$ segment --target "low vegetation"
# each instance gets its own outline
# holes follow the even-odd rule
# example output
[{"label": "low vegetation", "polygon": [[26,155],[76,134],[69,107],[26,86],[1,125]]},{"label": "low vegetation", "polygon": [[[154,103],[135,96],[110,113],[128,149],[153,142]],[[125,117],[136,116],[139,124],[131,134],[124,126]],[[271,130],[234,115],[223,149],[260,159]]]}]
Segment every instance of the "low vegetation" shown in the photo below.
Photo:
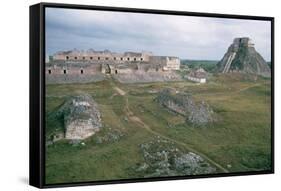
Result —
[{"label": "low vegetation", "polygon": [[[167,137],[174,141],[175,147],[180,149],[187,153],[194,151],[207,161],[211,169],[216,168],[218,172],[239,172],[267,170],[271,168],[271,100],[270,79],[258,78],[254,80],[241,78],[241,76],[215,75],[205,84],[199,85],[188,81],[176,82],[164,82],[133,84],[121,84],[110,78],[100,82],[83,84],[46,85],[46,110],[47,116],[56,111],[65,101],[69,95],[85,93],[93,97],[99,107],[101,114],[102,127],[98,133],[84,140],[79,144],[72,144],[63,139],[58,141],[51,145],[46,146],[46,183],[51,184],[56,183],[123,179],[147,177],[146,171],[137,171],[143,164],[148,163],[148,159],[143,156],[143,152],[139,147],[146,144],[155,139],[156,134],[160,137],[159,148]],[[214,123],[198,128],[186,123],[185,116],[170,112],[154,101],[160,91],[167,88],[171,88],[191,95],[195,101],[203,100],[211,107],[218,118]],[[64,132],[63,121],[47,117],[46,124],[46,136],[59,134]],[[115,87],[122,89],[127,94],[121,95]]]},{"label": "low vegetation", "polygon": [[206,71],[209,72],[214,72],[216,68],[216,66],[219,61],[211,60],[212,61],[208,60],[181,60],[181,64],[183,68],[186,66],[187,66],[191,69],[197,69],[201,67],[202,68]]}]

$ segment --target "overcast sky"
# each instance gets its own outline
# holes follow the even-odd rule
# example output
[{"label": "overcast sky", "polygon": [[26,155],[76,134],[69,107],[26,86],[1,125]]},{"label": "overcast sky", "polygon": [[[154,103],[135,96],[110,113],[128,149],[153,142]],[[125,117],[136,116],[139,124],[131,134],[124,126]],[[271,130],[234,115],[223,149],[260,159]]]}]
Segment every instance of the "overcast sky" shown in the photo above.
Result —
[{"label": "overcast sky", "polygon": [[100,11],[53,8],[46,8],[46,46],[47,54],[51,55],[56,52],[62,50],[81,49],[108,50],[116,52],[133,51],[150,51],[157,55],[177,56],[183,59],[220,60],[235,37],[250,37],[253,41],[258,52],[268,61],[270,61],[271,53],[271,29],[269,21],[262,21],[200,17],[165,15],[134,13]]}]

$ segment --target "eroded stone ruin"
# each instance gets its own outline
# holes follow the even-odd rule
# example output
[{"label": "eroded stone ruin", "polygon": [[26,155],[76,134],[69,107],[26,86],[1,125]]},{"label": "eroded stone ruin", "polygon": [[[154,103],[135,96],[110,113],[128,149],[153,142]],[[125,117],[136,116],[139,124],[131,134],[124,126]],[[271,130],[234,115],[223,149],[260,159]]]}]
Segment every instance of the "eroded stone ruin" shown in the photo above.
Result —
[{"label": "eroded stone ruin", "polygon": [[186,121],[193,124],[198,125],[204,125],[210,122],[214,122],[214,113],[213,111],[208,104],[203,101],[199,103],[196,103],[193,99],[191,95],[182,93],[174,93],[170,90],[169,89],[165,89],[159,93],[155,100],[162,106],[170,110],[171,111],[184,116],[186,117]]},{"label": "eroded stone ruin", "polygon": [[71,97],[62,105],[57,114],[57,116],[63,118],[64,122],[65,132],[65,139],[76,140],[80,140],[85,139],[93,135],[100,130],[102,126],[101,119],[101,115],[96,102],[92,99],[91,95],[84,94],[80,95]]},{"label": "eroded stone ruin", "polygon": [[222,73],[237,72],[249,73],[254,74],[260,75],[266,77],[270,77],[271,73],[270,67],[268,65],[262,56],[257,52],[251,39],[247,37],[242,37],[244,38],[235,38],[233,42],[230,46],[222,59],[218,64],[218,71]]},{"label": "eroded stone ruin", "polygon": [[144,143],[140,145],[140,149],[144,159],[144,163],[140,165],[136,168],[136,172],[140,174],[140,176],[149,177],[172,176],[197,175],[202,174],[216,173],[216,168],[213,167],[206,161],[200,156],[192,152],[188,152],[179,147],[174,143],[170,141],[163,139],[158,136],[151,141]]}]

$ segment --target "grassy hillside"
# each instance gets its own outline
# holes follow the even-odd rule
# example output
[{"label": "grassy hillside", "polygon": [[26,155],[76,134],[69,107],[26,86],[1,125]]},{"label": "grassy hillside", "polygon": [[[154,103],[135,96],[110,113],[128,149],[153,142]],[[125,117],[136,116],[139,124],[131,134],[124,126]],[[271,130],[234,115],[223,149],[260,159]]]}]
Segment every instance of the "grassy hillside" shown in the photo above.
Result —
[{"label": "grassy hillside", "polygon": [[[65,140],[61,140],[50,146],[46,147],[46,183],[53,183],[136,178],[142,177],[134,170],[135,166],[144,162],[139,145],[151,140],[157,135],[175,140],[179,145],[187,145],[182,149],[198,151],[230,172],[259,171],[271,168],[270,137],[271,133],[270,118],[271,114],[270,101],[270,79],[259,79],[255,82],[237,76],[221,75],[212,77],[209,83],[201,85],[185,81],[181,82],[152,83],[138,84],[121,84],[111,79],[102,82],[83,84],[46,85],[46,111],[49,116],[71,95],[83,92],[90,94],[99,105],[102,116],[103,127],[101,131],[84,141],[85,145],[71,145]],[[187,125],[183,117],[170,112],[157,104],[154,100],[158,91],[165,88],[171,88],[192,94],[195,100],[204,100],[213,108],[218,117],[218,121],[205,127],[197,128]],[[63,132],[63,123],[47,117],[46,128],[47,138],[57,132]],[[143,123],[135,123],[127,119],[130,111]],[[106,139],[111,133],[120,135],[117,140]],[[116,91],[116,86],[127,94],[122,95]],[[107,141],[100,142],[101,137]]]}]

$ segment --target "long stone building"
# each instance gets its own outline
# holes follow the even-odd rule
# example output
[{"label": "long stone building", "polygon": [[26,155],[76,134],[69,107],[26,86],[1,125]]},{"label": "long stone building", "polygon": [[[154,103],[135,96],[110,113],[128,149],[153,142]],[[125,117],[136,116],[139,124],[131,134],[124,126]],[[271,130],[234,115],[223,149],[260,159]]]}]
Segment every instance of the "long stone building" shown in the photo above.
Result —
[{"label": "long stone building", "polygon": [[108,50],[100,51],[96,51],[92,49],[90,49],[86,51],[81,51],[74,49],[75,50],[66,51],[62,51],[58,52],[53,55],[53,60],[74,61],[92,61],[90,62],[99,61],[108,61],[110,60],[115,62],[116,63],[120,63],[126,61],[149,61],[149,57],[153,54],[149,52],[143,52],[139,53],[133,52],[118,53],[112,52]]},{"label": "long stone building", "polygon": [[95,79],[100,80],[104,74],[132,74],[138,71],[163,73],[180,69],[180,60],[178,57],[166,56],[155,56],[150,52],[132,52],[118,53],[112,52],[108,50],[100,51],[96,51],[92,49],[85,51],[80,51],[75,49],[68,51],[62,51],[58,52],[51,56],[48,63],[46,63],[46,77],[47,83],[49,82],[54,83],[58,82],[59,83],[64,81],[67,82],[82,82],[95,81]]}]

